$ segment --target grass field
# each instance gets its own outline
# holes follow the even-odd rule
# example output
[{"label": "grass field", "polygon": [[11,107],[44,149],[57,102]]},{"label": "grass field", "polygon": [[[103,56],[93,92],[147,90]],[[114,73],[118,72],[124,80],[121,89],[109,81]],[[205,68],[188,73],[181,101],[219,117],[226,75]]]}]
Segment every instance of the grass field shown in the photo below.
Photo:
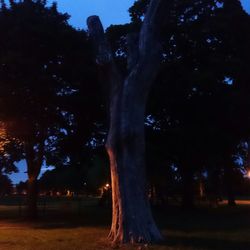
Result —
[{"label": "grass field", "polygon": [[[24,218],[19,216],[18,207],[13,204],[10,206],[6,204],[0,206],[0,250],[105,250],[113,248],[105,241],[108,232],[110,221],[110,209],[97,206],[93,200],[81,204],[80,211],[78,202],[73,203],[65,207],[63,202],[58,202],[50,203],[46,211],[42,211],[38,222],[34,224],[25,222]],[[161,245],[147,246],[124,246],[119,249],[126,250],[137,250],[141,249],[158,250],[246,250],[250,250],[250,202],[245,201],[241,201],[237,207],[229,208],[223,204],[218,208],[214,209],[203,207],[197,209],[191,212],[184,212],[178,207],[171,207],[158,209],[154,209],[154,213],[156,220],[164,235],[166,240]]]}]

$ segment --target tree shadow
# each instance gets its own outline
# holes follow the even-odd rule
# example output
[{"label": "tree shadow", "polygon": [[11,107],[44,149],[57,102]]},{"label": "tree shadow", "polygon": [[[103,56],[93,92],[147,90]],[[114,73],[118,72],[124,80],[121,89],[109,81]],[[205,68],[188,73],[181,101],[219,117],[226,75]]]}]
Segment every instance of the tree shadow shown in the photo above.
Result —
[{"label": "tree shadow", "polygon": [[48,209],[44,210],[39,208],[38,216],[35,220],[31,220],[28,218],[26,209],[22,207],[22,212],[18,211],[18,208],[12,209],[11,207],[5,206],[5,208],[0,210],[0,226],[6,224],[10,225],[13,224],[13,227],[21,226],[24,225],[31,228],[38,229],[62,229],[66,228],[89,227],[108,227],[111,223],[111,209],[107,207],[101,207],[97,205],[91,206],[85,206],[80,210],[76,209],[78,208],[64,210],[59,208],[53,209]]},{"label": "tree shadow", "polygon": [[186,247],[192,249],[212,250],[245,250],[250,249],[250,241],[236,241],[223,239],[213,238],[207,238],[188,236],[189,237],[181,236],[166,236],[167,240],[158,246],[174,247],[182,249],[184,247]]},{"label": "tree shadow", "polygon": [[221,231],[230,233],[231,232],[250,230],[250,206],[238,206],[232,208],[225,206],[214,209],[208,208],[197,208],[191,211],[183,211],[177,207],[171,207],[164,209],[166,210],[159,209],[154,213],[157,223],[162,229],[174,230],[186,232],[208,232]]},{"label": "tree shadow", "polygon": [[96,206],[92,206],[94,207],[89,207],[80,212],[62,211],[55,210],[55,211],[51,210],[39,216],[37,221],[32,223],[33,228],[42,229],[65,229],[69,228],[88,227],[109,227],[111,223],[111,209],[107,208],[103,208]]}]

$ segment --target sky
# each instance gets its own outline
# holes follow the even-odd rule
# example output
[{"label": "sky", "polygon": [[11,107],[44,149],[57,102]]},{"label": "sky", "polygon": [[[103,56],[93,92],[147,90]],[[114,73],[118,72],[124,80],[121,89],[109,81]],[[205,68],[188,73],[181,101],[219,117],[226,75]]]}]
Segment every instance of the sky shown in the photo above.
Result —
[{"label": "sky", "polygon": [[[86,21],[87,17],[93,15],[97,15],[100,17],[104,27],[106,28],[111,24],[119,24],[129,22],[129,18],[128,11],[129,7],[134,3],[134,0],[57,0],[58,8],[61,12],[66,12],[71,15],[70,23],[74,26],[78,28],[86,28]],[[49,3],[53,2],[53,0],[48,0]]]},{"label": "sky", "polygon": [[[57,0],[59,10],[62,12],[68,12],[71,16],[70,23],[74,26],[78,28],[86,28],[86,20],[88,16],[93,15],[97,15],[100,17],[105,28],[112,24],[118,24],[125,23],[129,21],[129,16],[127,11],[129,8],[136,1],[132,0]],[[250,14],[250,0],[241,0],[243,6],[246,11]],[[50,4],[54,0],[49,0]]]},{"label": "sky", "polygon": [[245,10],[250,14],[250,0],[241,0],[242,5]]},{"label": "sky", "polygon": [[[18,161],[17,167],[18,165],[18,170],[20,170],[16,173],[12,173],[10,176],[11,180],[12,180],[13,184],[16,184],[20,182],[21,181],[26,181],[27,179],[27,169],[26,162],[27,161],[23,160],[19,162]],[[44,165],[43,167],[42,165],[41,173],[39,177],[40,179],[40,177],[45,171],[53,169],[52,167],[48,167]]]},{"label": "sky", "polygon": [[[66,12],[71,15],[70,22],[74,27],[79,28],[86,28],[86,20],[88,16],[93,15],[97,15],[100,17],[104,27],[106,28],[112,24],[120,24],[124,23],[129,22],[129,16],[128,11],[129,7],[133,4],[134,0],[57,0],[59,11],[64,13]],[[10,176],[14,184],[27,179],[26,169],[26,165],[25,161],[21,161],[18,165],[19,173],[13,174]],[[250,14],[250,0],[242,0],[242,5],[245,10]],[[42,172],[46,171],[45,165],[42,169]],[[52,4],[53,0],[50,0],[48,2]]]}]

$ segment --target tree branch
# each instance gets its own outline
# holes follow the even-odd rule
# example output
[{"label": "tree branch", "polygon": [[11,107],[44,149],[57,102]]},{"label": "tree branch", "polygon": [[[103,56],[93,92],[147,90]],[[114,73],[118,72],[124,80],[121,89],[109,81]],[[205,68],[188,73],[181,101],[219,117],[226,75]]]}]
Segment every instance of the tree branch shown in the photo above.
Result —
[{"label": "tree branch", "polygon": [[96,61],[100,66],[104,66],[102,72],[103,76],[102,77],[102,81],[106,81],[109,85],[108,87],[109,91],[108,90],[109,94],[108,98],[109,102],[111,101],[110,97],[114,95],[115,92],[120,91],[120,87],[122,86],[122,77],[120,73],[117,68],[116,64],[114,60],[110,46],[107,40],[106,39],[103,27],[101,22],[98,16],[91,16],[87,19],[87,23],[89,31],[89,35],[93,41],[96,55]]},{"label": "tree branch", "polygon": [[146,98],[149,91],[150,87],[154,80],[159,70],[161,62],[162,50],[162,44],[160,35],[164,24],[168,15],[166,15],[168,7],[172,0],[151,0],[149,5],[139,34],[138,57],[137,63],[128,75],[127,82],[132,82],[140,86],[135,87],[139,93],[143,93],[144,97]]},{"label": "tree branch", "polygon": [[156,52],[153,54],[155,54],[159,53],[161,49],[160,32],[166,20],[165,20],[168,15],[166,15],[166,12],[171,0],[151,0],[146,13],[141,30],[140,35],[139,44],[139,48],[140,56],[143,57],[147,57],[153,52],[151,51]]},{"label": "tree branch", "polygon": [[131,71],[138,61],[139,52],[138,49],[138,43],[139,37],[138,33],[130,33],[126,36],[127,42],[128,56],[127,63],[127,67],[129,71]]}]

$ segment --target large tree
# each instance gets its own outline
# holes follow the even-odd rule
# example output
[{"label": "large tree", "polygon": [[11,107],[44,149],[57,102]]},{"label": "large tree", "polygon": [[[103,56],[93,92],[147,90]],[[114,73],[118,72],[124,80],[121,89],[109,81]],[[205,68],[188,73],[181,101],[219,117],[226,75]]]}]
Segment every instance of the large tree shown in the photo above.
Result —
[{"label": "large tree", "polygon": [[101,22],[97,16],[90,16],[87,21],[90,35],[94,41],[97,53],[96,60],[100,67],[109,85],[109,97],[110,119],[109,130],[106,147],[110,160],[110,164],[112,185],[113,212],[111,229],[109,237],[113,243],[138,242],[152,242],[161,240],[162,237],[153,219],[146,191],[145,158],[144,125],[145,106],[148,94],[151,86],[158,72],[160,65],[162,52],[161,39],[161,30],[162,26],[165,22],[169,1],[157,0],[151,0],[141,28],[139,32],[127,35],[128,54],[127,59],[127,72],[126,76],[120,73],[112,54],[110,46],[107,42]]},{"label": "large tree", "polygon": [[[249,56],[249,37],[247,29],[249,21],[249,17],[243,10],[238,0],[222,1],[218,2],[213,0],[203,1],[187,1],[175,0],[171,10],[170,22],[171,38],[165,35],[164,58],[162,65],[162,69],[151,91],[147,110],[151,116],[152,126],[148,126],[158,139],[158,143],[165,147],[166,155],[176,163],[181,174],[183,194],[183,205],[188,208],[193,206],[193,190],[194,174],[203,169],[209,171],[215,168],[224,168],[229,200],[229,204],[233,204],[232,197],[233,176],[237,170],[233,165],[233,157],[241,140],[246,140],[249,136],[249,113],[247,109],[249,101],[249,86],[248,82],[249,74],[245,67]],[[148,1],[141,0],[136,2],[130,10],[132,19],[135,24],[140,25]]]},{"label": "large tree", "polygon": [[[90,82],[92,71],[91,49],[84,31],[77,31],[67,23],[69,16],[58,12],[56,4],[47,7],[46,1],[25,0],[23,1],[10,1],[10,5],[5,5],[4,1],[1,2],[0,15],[0,31],[1,35],[0,50],[0,99],[1,103],[0,118],[3,123],[9,137],[15,139],[23,158],[27,161],[28,184],[28,215],[33,219],[37,214],[37,181],[43,162],[51,160],[49,156],[58,154],[55,141],[67,135],[65,128],[72,120],[73,116],[65,104],[70,96],[78,94],[80,86]],[[10,155],[13,159],[15,151],[11,150]],[[62,159],[67,161],[66,157]]]}]

